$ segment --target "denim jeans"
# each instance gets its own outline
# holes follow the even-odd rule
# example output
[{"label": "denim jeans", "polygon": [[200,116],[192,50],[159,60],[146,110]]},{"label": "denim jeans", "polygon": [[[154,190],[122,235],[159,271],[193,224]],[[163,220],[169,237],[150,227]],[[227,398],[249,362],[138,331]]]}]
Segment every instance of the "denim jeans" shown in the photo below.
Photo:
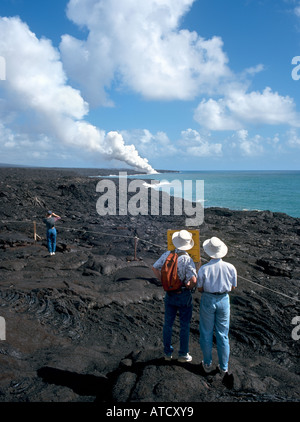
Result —
[{"label": "denim jeans", "polygon": [[189,339],[190,323],[192,315],[193,304],[191,291],[185,290],[180,294],[170,294],[166,293],[165,298],[165,318],[164,322],[163,333],[164,353],[167,355],[171,355],[173,351],[172,342],[172,330],[175,319],[177,312],[179,312],[180,324],[180,343],[179,356],[185,356],[189,351]]},{"label": "denim jeans", "polygon": [[209,365],[212,363],[212,355],[213,335],[214,329],[215,331],[218,357],[220,366],[222,370],[228,370],[229,355],[230,351],[228,333],[229,333],[230,307],[229,296],[228,294],[218,295],[209,294],[204,292],[201,297],[200,308],[200,320],[199,324],[200,336],[200,344],[202,351],[204,364]]},{"label": "denim jeans", "polygon": [[55,252],[56,248],[56,239],[57,233],[55,228],[50,228],[52,229],[48,229],[46,234],[47,240],[47,244],[48,250],[50,253]]}]

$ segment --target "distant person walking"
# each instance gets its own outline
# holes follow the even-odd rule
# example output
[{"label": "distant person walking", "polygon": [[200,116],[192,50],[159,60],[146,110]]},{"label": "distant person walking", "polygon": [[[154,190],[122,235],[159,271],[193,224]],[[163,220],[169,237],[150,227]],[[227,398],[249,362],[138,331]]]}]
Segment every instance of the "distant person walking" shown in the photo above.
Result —
[{"label": "distant person walking", "polygon": [[57,220],[61,219],[62,218],[51,211],[48,211],[46,217],[43,221],[46,225],[46,235],[48,251],[49,251],[50,255],[55,255],[56,247],[57,232],[56,231],[55,224]]},{"label": "distant person walking", "polygon": [[[192,289],[196,286],[197,276],[195,265],[192,259],[186,251],[192,248],[194,244],[191,233],[185,230],[181,230],[173,234],[172,241],[175,247],[175,252],[179,255],[177,269],[179,279],[182,283],[182,287],[175,291],[166,292],[165,297],[165,316],[163,330],[163,339],[165,358],[167,360],[171,360],[173,351],[172,342],[172,328],[178,311],[179,312],[180,324],[180,345],[178,361],[183,362],[188,362],[192,361],[192,357],[189,353],[189,333],[193,307],[192,298]],[[154,263],[152,268],[156,277],[161,281],[161,270],[165,262],[171,251],[167,251]]]},{"label": "distant person walking", "polygon": [[213,237],[207,240],[203,244],[204,251],[212,258],[208,264],[201,266],[198,272],[197,283],[198,292],[202,292],[200,304],[200,320],[199,324],[200,336],[200,344],[203,355],[202,365],[206,373],[212,371],[212,356],[213,332],[215,331],[220,372],[224,375],[228,373],[228,366],[230,350],[228,337],[230,318],[230,304],[228,292],[234,289],[237,285],[237,272],[235,267],[231,264],[221,259],[227,254],[228,248],[218,237]]}]

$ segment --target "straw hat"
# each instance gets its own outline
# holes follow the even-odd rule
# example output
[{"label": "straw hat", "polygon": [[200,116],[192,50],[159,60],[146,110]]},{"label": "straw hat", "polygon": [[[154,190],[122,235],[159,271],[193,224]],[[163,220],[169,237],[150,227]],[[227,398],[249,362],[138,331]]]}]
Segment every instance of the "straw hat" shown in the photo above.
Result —
[{"label": "straw hat", "polygon": [[180,250],[187,250],[191,249],[194,245],[194,242],[192,238],[192,234],[186,230],[180,230],[182,231],[175,232],[172,236],[172,241],[175,247]]},{"label": "straw hat", "polygon": [[207,239],[203,244],[204,251],[212,258],[220,258],[224,257],[227,253],[228,249],[224,242],[222,242],[219,238],[215,237],[210,238],[212,239]]}]

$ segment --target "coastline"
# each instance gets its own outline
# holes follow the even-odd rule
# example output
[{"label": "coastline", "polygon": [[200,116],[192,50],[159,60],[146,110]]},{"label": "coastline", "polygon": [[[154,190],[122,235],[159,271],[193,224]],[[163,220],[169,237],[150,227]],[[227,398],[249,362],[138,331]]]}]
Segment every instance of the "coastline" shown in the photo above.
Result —
[{"label": "coastline", "polygon": [[[173,186],[176,191],[176,196],[183,196],[185,190],[193,196],[193,200],[197,202],[197,192],[196,183],[203,182],[204,186],[205,197],[204,208],[217,207],[228,208],[232,210],[269,210],[273,212],[282,212],[299,219],[300,215],[300,171],[261,171],[257,170],[245,171],[226,171],[181,171],[175,176],[171,174],[146,175],[145,178],[149,180],[150,178],[161,184],[161,189],[170,192]],[[186,182],[188,188],[183,187]],[[182,188],[175,187],[179,184]],[[188,183],[192,183],[192,188]]]},{"label": "coastline", "polygon": [[[231,345],[231,369],[234,376],[234,387],[230,389],[223,385],[218,375],[208,378],[199,372],[201,354],[198,342],[198,313],[200,294],[194,293],[194,307],[191,331],[191,353],[194,359],[190,366],[177,364],[167,365],[162,360],[162,347],[163,291],[153,276],[151,266],[166,246],[166,230],[184,227],[184,216],[143,216],[121,215],[101,217],[97,214],[96,203],[99,196],[95,188],[97,182],[87,178],[86,169],[36,169],[0,168],[0,193],[2,205],[0,243],[0,314],[7,322],[7,341],[1,341],[1,362],[0,402],[36,401],[73,402],[93,401],[138,402],[183,401],[182,392],[170,389],[172,380],[179,380],[187,386],[184,399],[193,402],[274,402],[299,401],[299,375],[297,369],[300,344],[291,337],[293,317],[300,315],[299,300],[299,273],[300,219],[268,211],[237,211],[214,207],[205,209],[204,222],[199,228],[201,245],[205,238],[216,235],[227,242],[229,249],[227,260],[236,266],[239,274],[238,287],[231,295],[232,312],[230,337]],[[45,211],[50,208],[63,217],[57,225],[58,243],[55,257],[48,257],[45,241],[44,227],[41,223]],[[34,219],[40,239],[35,242],[32,235]],[[136,262],[134,258],[134,238],[138,238]],[[178,327],[174,327],[175,345],[178,340]],[[76,388],[76,377],[80,377],[82,388]],[[201,248],[202,264],[206,258]],[[93,377],[93,383],[88,386],[89,377]]]}]

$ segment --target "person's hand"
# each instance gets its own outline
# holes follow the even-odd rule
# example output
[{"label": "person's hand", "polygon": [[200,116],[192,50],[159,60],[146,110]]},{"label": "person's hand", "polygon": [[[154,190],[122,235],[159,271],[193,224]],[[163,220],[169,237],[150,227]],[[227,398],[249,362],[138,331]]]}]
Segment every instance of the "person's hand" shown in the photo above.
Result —
[{"label": "person's hand", "polygon": [[187,288],[191,290],[195,287],[197,280],[195,276],[193,276],[185,285]]}]

